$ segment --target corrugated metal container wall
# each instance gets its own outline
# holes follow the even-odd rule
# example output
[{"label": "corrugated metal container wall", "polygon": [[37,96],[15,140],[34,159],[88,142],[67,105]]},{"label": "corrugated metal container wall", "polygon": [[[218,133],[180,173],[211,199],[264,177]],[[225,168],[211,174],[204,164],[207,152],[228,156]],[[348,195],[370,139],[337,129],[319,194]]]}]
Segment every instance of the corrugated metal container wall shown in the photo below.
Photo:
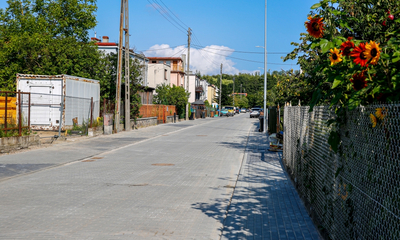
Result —
[{"label": "corrugated metal container wall", "polygon": [[[50,129],[58,129],[60,117],[61,99],[62,86],[63,76],[61,75],[52,76],[36,75],[17,75],[17,89],[23,92],[31,92],[31,124],[33,129],[41,129],[45,130]],[[24,98],[22,101],[22,114],[24,118],[28,113],[28,98]]]},{"label": "corrugated metal container wall", "polygon": [[73,126],[73,118],[77,118],[79,122],[77,123],[81,125],[83,121],[90,119],[90,100],[93,96],[94,107],[93,112],[93,118],[95,119],[99,116],[100,108],[100,86],[99,81],[95,80],[88,79],[69,76],[66,76],[66,88],[65,111],[65,126]]},{"label": "corrugated metal container wall", "polygon": [[[73,124],[73,118],[77,118],[79,124],[90,119],[90,109],[91,97],[93,97],[94,106],[93,117],[94,119],[99,116],[100,87],[99,81],[95,80],[65,75],[56,75],[52,76],[42,75],[29,75],[17,74],[17,89],[23,92],[31,92],[31,123],[32,129],[53,130],[57,130],[61,122],[63,130],[72,128]],[[62,120],[60,122],[61,96],[64,96],[64,106],[62,114]],[[27,114],[28,102],[23,101],[23,114]]]}]

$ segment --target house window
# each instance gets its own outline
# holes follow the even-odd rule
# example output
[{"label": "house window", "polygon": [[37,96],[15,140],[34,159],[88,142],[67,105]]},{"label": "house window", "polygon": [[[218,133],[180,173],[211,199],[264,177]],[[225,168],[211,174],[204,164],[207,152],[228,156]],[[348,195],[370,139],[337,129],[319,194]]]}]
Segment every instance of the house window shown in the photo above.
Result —
[{"label": "house window", "polygon": [[167,69],[164,69],[164,79],[167,80],[167,71],[168,73]]},{"label": "house window", "polygon": [[158,61],[159,64],[164,64],[164,61]]},{"label": "house window", "polygon": [[157,61],[153,60],[152,59],[152,63],[157,63]]},{"label": "house window", "polygon": [[166,61],[166,65],[170,66],[171,65],[171,61]]}]

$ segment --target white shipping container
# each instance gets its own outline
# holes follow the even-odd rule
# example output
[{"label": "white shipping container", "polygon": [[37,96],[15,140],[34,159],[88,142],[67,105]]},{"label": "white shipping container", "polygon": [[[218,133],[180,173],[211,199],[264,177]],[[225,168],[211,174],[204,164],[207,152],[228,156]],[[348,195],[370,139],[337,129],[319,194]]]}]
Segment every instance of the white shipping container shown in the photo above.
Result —
[{"label": "white shipping container", "polygon": [[[57,130],[61,124],[63,130],[73,128],[73,119],[77,119],[79,125],[90,120],[91,97],[94,103],[93,116],[94,121],[99,115],[100,111],[99,107],[100,95],[100,86],[99,81],[90,79],[77,77],[66,75],[33,75],[17,74],[17,90],[31,93],[31,128],[39,130]],[[28,99],[24,98],[22,101],[23,114],[27,114]],[[60,122],[60,115],[62,119]]]}]

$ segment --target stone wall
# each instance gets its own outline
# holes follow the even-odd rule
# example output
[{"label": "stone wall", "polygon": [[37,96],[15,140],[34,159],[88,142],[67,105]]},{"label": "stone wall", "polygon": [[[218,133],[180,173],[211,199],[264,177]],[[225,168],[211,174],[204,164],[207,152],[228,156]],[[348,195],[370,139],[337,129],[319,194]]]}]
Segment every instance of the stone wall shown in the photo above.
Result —
[{"label": "stone wall", "polygon": [[99,127],[88,128],[88,135],[89,137],[93,137],[98,136],[103,134],[103,126],[99,126]]},{"label": "stone wall", "polygon": [[6,137],[0,138],[0,153],[7,153],[16,150],[24,148],[28,148],[30,146],[39,146],[40,144],[40,136],[38,135],[30,135],[28,136],[24,136],[18,137],[20,136],[12,137]]},{"label": "stone wall", "polygon": [[157,124],[157,117],[151,117],[147,118],[140,118],[136,119],[136,123],[135,125],[133,120],[131,120],[131,124],[132,128],[137,128],[135,129],[141,128],[153,126],[156,126]]}]

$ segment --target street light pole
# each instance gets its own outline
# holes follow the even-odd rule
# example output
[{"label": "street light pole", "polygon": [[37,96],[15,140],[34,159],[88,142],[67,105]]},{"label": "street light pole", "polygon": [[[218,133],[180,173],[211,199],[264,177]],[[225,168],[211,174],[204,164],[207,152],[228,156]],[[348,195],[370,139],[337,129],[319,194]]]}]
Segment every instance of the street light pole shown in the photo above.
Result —
[{"label": "street light pole", "polygon": [[263,133],[267,133],[267,127],[266,120],[268,117],[268,110],[266,109],[267,95],[267,71],[268,73],[267,66],[267,0],[265,0],[265,26],[264,53],[264,112],[263,121],[264,119],[263,125],[264,123]]}]

